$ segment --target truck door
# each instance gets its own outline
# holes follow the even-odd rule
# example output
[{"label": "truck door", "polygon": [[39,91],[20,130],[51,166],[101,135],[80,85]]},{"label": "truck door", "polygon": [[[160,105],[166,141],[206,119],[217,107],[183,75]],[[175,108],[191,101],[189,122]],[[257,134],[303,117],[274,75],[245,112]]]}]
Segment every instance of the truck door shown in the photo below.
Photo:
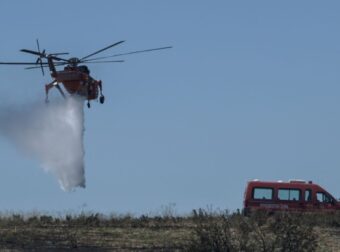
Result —
[{"label": "truck door", "polygon": [[316,195],[316,201],[317,199],[316,206],[321,210],[330,210],[334,209],[335,203],[332,197],[326,193],[324,192],[317,192]]}]

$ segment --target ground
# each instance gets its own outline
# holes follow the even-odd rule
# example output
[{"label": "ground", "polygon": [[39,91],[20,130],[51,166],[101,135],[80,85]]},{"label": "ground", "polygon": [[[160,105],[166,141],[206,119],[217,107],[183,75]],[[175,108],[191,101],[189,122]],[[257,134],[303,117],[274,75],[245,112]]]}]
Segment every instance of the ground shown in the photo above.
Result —
[{"label": "ground", "polygon": [[[146,216],[136,217],[127,216],[121,217],[105,217],[95,214],[74,217],[68,216],[60,218],[48,216],[42,216],[24,217],[20,215],[14,215],[0,218],[0,251],[68,251],[72,250],[81,251],[152,251],[156,250],[167,251],[183,251],[192,250],[192,244],[197,243],[200,247],[199,240],[201,239],[198,227],[201,223],[197,222],[196,216],[178,217],[150,217]],[[316,236],[316,245],[312,247],[317,251],[340,251],[340,227],[337,222],[335,225],[315,225],[312,227]],[[205,231],[214,230],[220,225],[219,215],[207,221],[203,217]],[[247,217],[237,217],[239,221],[248,221]],[[227,223],[234,223],[233,219],[229,219]],[[209,234],[209,239],[214,239],[213,235]],[[257,248],[253,251],[264,251]],[[218,251],[216,248],[210,251]]]}]

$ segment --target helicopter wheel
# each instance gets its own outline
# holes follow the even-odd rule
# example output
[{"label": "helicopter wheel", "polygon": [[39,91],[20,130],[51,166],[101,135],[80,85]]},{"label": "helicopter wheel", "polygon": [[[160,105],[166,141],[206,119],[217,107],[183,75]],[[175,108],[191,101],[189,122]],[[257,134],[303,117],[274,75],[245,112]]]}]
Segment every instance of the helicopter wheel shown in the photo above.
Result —
[{"label": "helicopter wheel", "polygon": [[90,108],[91,106],[89,100],[87,103],[87,107]]},{"label": "helicopter wheel", "polygon": [[102,97],[101,95],[99,100],[101,104],[103,104],[105,100],[105,98],[102,94]]}]

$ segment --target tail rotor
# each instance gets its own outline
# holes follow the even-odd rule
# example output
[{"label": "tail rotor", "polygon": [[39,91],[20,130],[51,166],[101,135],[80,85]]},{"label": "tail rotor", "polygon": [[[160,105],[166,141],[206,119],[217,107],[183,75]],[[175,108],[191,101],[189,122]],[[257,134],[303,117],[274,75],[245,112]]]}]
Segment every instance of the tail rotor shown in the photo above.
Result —
[{"label": "tail rotor", "polygon": [[45,50],[40,51],[40,45],[38,39],[36,39],[37,49],[39,50],[35,51],[27,49],[21,49],[20,51],[38,56],[37,60],[33,63],[29,63],[28,65],[37,65],[39,66],[30,67],[26,69],[41,68],[42,73],[44,76],[44,67],[45,67],[50,64],[42,61],[44,60],[42,59],[50,59],[58,61],[68,62],[68,60],[63,58],[57,57],[57,56],[61,55],[65,55],[69,54],[64,52],[62,53],[53,53],[47,54]]},{"label": "tail rotor", "polygon": [[46,57],[45,52],[45,48],[41,53],[38,39],[36,40],[37,46],[37,48],[40,55],[39,56],[36,61],[36,64],[40,64],[41,70],[44,77],[44,71],[43,66],[42,57]]}]

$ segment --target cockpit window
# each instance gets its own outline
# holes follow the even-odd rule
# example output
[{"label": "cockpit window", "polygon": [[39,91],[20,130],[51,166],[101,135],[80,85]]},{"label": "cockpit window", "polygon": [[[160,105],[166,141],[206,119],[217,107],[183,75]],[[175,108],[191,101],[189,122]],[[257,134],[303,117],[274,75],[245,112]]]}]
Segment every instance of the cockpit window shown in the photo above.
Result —
[{"label": "cockpit window", "polygon": [[83,65],[82,65],[78,67],[79,70],[84,73],[89,74],[90,74],[90,72],[87,66]]}]

